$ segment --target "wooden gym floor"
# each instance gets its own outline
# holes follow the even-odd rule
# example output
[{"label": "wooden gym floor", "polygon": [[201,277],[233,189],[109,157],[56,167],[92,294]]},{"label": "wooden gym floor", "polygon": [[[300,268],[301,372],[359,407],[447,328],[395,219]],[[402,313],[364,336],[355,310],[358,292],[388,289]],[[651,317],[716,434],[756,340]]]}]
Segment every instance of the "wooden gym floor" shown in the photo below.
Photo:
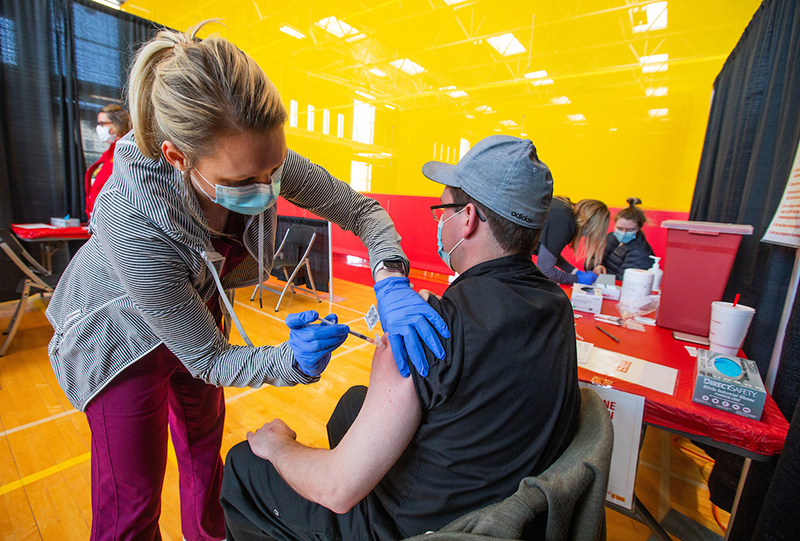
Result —
[{"label": "wooden gym floor", "polygon": [[[0,540],[88,540],[91,520],[90,497],[90,432],[83,414],[73,409],[57,384],[47,357],[47,345],[53,332],[44,314],[47,299],[32,298],[19,330],[6,356],[0,359]],[[222,455],[244,438],[246,433],[277,417],[284,419],[298,434],[298,440],[309,445],[327,446],[325,425],[337,401],[350,385],[367,384],[373,346],[350,336],[342,348],[336,352],[320,383],[304,387],[247,389],[225,388],[227,410]],[[659,520],[671,507],[719,534],[722,530],[713,516],[706,482],[712,463],[703,451],[681,438],[674,442],[672,434],[649,428],[641,454],[636,486],[638,496]],[[320,304],[300,294],[285,298],[279,313],[272,311],[278,295],[264,292],[264,309],[249,301],[249,291],[240,291],[234,308],[255,344],[277,344],[288,339],[288,330],[282,322],[288,313],[316,309],[323,315],[333,312],[356,331],[367,333],[363,317],[375,298],[371,287],[334,278],[334,302],[324,301]],[[170,447],[162,504],[161,529],[164,540],[181,540],[178,492],[178,474],[173,452]],[[644,525],[608,509],[608,540],[645,541],[651,534]],[[12,302],[0,304],[0,327],[5,328],[16,304]],[[719,520],[726,525],[729,515],[719,510]],[[238,335],[232,337],[233,343],[242,343]]]}]

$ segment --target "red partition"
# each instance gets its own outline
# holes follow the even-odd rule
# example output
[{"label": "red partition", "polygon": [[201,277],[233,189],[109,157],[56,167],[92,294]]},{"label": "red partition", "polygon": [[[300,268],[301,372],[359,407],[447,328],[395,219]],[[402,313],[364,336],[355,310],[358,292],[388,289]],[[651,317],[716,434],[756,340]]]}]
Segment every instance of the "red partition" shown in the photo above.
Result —
[{"label": "red partition", "polygon": [[[402,246],[414,269],[450,274],[451,272],[438,257],[436,237],[437,224],[430,214],[429,206],[440,203],[437,197],[367,194],[382,205],[391,216],[402,239]],[[665,252],[667,230],[660,227],[662,222],[669,219],[682,220],[688,219],[688,212],[646,210],[648,221],[643,230],[656,255],[662,258]],[[332,229],[332,252],[367,258],[367,250],[356,236],[333,224]],[[299,208],[279,198],[277,211],[281,215],[317,218],[314,214]],[[577,263],[571,249],[567,248],[564,253],[565,258],[573,263]],[[613,217],[620,209],[611,207],[612,222],[609,227],[609,231],[614,230]]]}]

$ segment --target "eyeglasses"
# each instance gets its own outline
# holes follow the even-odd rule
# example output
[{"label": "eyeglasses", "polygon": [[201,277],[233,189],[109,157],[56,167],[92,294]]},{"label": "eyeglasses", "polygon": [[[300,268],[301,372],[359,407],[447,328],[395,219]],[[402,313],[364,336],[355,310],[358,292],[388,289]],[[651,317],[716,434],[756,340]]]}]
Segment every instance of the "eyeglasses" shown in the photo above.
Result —
[{"label": "eyeglasses", "polygon": [[[445,209],[450,208],[462,208],[467,206],[467,204],[449,203],[451,204],[447,204],[435,205],[430,207],[433,216],[436,221],[441,221],[444,215]],[[486,219],[482,214],[476,207],[476,211],[479,219],[485,223]]]}]

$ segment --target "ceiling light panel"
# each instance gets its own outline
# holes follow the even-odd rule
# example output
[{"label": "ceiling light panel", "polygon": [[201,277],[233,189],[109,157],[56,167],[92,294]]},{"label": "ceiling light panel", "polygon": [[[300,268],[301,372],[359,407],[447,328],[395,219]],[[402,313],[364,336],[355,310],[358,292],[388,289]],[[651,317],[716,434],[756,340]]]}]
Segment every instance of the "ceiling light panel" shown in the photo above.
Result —
[{"label": "ceiling light panel", "polygon": [[665,117],[668,115],[669,109],[667,108],[660,108],[656,109],[649,109],[648,113],[650,117]]},{"label": "ceiling light panel", "polygon": [[570,104],[571,100],[566,96],[558,96],[560,97],[555,97],[550,100],[552,104],[557,105]]},{"label": "ceiling light panel", "polygon": [[533,86],[541,86],[552,85],[554,82],[552,78],[543,78],[545,79],[541,79],[533,80],[532,82]]},{"label": "ceiling light panel", "polygon": [[301,32],[287,25],[283,25],[278,29],[282,32],[297,39],[303,39],[307,36]]},{"label": "ceiling light panel", "polygon": [[648,73],[663,72],[668,70],[668,63],[669,55],[665,53],[659,54],[639,57],[640,65],[643,73]]},{"label": "ceiling light panel", "polygon": [[510,119],[506,120],[503,120],[499,123],[507,127],[513,127],[517,126],[517,123],[514,121]]},{"label": "ceiling light panel", "polygon": [[322,19],[313,24],[338,38],[348,37],[349,38],[353,38],[361,34],[361,32],[357,30],[347,23],[333,16],[330,16]]},{"label": "ceiling light panel", "polygon": [[668,95],[668,87],[660,87],[656,88],[649,88],[645,89],[645,95],[648,97],[659,97]]},{"label": "ceiling light panel", "polygon": [[396,68],[412,76],[417,75],[426,71],[427,70],[420,65],[407,58],[395,60],[389,63]]},{"label": "ceiling light panel", "polygon": [[378,68],[372,68],[367,71],[379,77],[387,77],[388,74],[382,70]]},{"label": "ceiling light panel", "polygon": [[573,122],[582,122],[586,120],[585,116],[583,114],[577,113],[579,114],[573,114],[567,115],[568,120],[569,120]]},{"label": "ceiling light panel", "polygon": [[664,1],[649,4],[645,6],[634,7],[629,10],[633,32],[638,33],[665,29],[667,26],[667,16],[668,12],[667,7],[668,2]]},{"label": "ceiling light panel", "polygon": [[507,33],[501,35],[488,38],[486,40],[497,52],[503,56],[507,56],[524,53],[526,49],[512,33]]},{"label": "ceiling light panel", "polygon": [[524,73],[524,77],[528,79],[542,79],[547,77],[547,71],[543,70],[539,70],[539,71]]}]

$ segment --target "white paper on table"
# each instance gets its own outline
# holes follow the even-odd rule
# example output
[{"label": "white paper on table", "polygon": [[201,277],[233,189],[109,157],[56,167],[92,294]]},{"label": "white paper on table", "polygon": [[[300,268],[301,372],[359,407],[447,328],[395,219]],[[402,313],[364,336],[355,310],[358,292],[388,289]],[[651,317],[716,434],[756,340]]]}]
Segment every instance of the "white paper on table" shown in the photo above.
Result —
[{"label": "white paper on table", "polygon": [[591,388],[601,397],[611,417],[614,431],[614,441],[606,500],[615,504],[629,509],[633,509],[633,496],[638,460],[639,444],[643,419],[644,397],[616,390],[585,383],[580,383],[581,387]]},{"label": "white paper on table", "polygon": [[14,228],[25,229],[58,229],[58,228],[49,224],[41,223],[34,223],[30,224],[14,224]]},{"label": "white paper on table", "polygon": [[595,347],[594,346],[584,367],[595,372],[647,387],[651,389],[671,395],[673,395],[678,371],[675,369],[619,353]]},{"label": "white paper on table", "polygon": [[593,348],[593,344],[583,341],[577,340],[577,360],[578,364],[586,364]]}]

